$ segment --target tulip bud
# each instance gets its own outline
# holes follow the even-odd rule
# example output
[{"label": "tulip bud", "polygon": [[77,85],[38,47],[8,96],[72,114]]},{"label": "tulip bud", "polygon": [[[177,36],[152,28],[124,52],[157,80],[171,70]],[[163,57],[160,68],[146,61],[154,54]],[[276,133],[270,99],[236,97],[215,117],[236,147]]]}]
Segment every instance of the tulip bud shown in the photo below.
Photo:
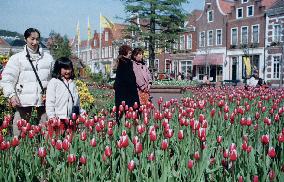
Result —
[{"label": "tulip bud", "polygon": [[128,164],[128,169],[130,172],[134,170],[135,166],[135,164],[134,160],[131,160]]},{"label": "tulip bud", "polygon": [[95,147],[96,147],[96,142],[95,138],[92,138],[90,142],[90,146]]},{"label": "tulip bud", "polygon": [[164,139],[161,144],[161,148],[162,150],[166,150],[167,149],[169,145],[167,139]]},{"label": "tulip bud", "polygon": [[143,148],[141,143],[139,142],[137,142],[135,146],[135,152],[136,154],[140,154],[142,152]]},{"label": "tulip bud", "polygon": [[87,158],[85,156],[81,156],[79,160],[82,165],[85,165],[87,162]]},{"label": "tulip bud", "polygon": [[178,135],[178,139],[181,140],[184,138],[183,131],[184,130],[179,130]]},{"label": "tulip bud", "polygon": [[230,160],[232,161],[236,161],[237,157],[237,152],[234,148],[234,150],[231,150],[230,153]]},{"label": "tulip bud", "polygon": [[199,160],[200,159],[200,155],[198,151],[197,150],[194,154],[194,156],[195,160]]},{"label": "tulip bud", "polygon": [[276,156],[276,152],[274,148],[272,147],[270,147],[268,151],[268,154],[267,154],[270,158],[274,158]]},{"label": "tulip bud", "polygon": [[150,161],[154,161],[155,160],[155,156],[154,153],[152,153],[148,155],[147,159]]},{"label": "tulip bud", "polygon": [[261,140],[261,142],[265,145],[269,143],[269,135],[262,135]]},{"label": "tulip bud", "polygon": [[76,155],[72,154],[69,154],[67,158],[69,164],[71,164],[75,162],[76,160]]},{"label": "tulip bud", "polygon": [[62,148],[66,151],[68,151],[70,147],[70,141],[69,143],[68,139],[64,139],[62,143]]},{"label": "tulip bud", "polygon": [[193,160],[189,160],[187,165],[188,169],[192,169],[194,162]]},{"label": "tulip bud", "polygon": [[112,155],[112,151],[110,147],[108,146],[106,146],[104,154],[108,157],[110,157]]},{"label": "tulip bud", "polygon": [[85,141],[87,139],[87,135],[86,131],[83,131],[80,135],[80,139],[83,141]]},{"label": "tulip bud", "polygon": [[46,149],[44,147],[40,147],[38,150],[38,156],[42,158],[45,158],[47,154]]},{"label": "tulip bud", "polygon": [[218,136],[217,138],[217,142],[220,144],[222,141],[222,136]]}]

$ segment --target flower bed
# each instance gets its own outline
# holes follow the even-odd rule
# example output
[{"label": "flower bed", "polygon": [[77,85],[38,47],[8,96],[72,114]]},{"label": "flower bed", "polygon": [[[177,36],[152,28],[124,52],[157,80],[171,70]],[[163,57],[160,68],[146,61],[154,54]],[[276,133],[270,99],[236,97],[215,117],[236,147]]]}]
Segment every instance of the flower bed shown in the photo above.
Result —
[{"label": "flower bed", "polygon": [[[119,126],[113,119],[115,108],[101,112],[101,116],[90,117],[86,115],[65,122],[70,128],[64,132],[60,131],[61,122],[53,119],[42,125],[32,126],[25,121],[19,121],[18,125],[22,132],[21,139],[0,136],[0,157],[1,161],[0,174],[0,181],[45,181],[181,181],[283,181],[284,177],[284,128],[283,124],[284,110],[284,90],[274,90],[261,88],[246,90],[240,87],[206,88],[198,88],[192,87],[187,95],[182,100],[172,99],[168,101],[158,100],[158,108],[154,108],[152,103],[140,107],[141,117],[129,107],[123,105],[118,108],[122,112],[126,110],[126,114]],[[11,123],[11,118],[6,117],[1,127],[5,128]]]}]

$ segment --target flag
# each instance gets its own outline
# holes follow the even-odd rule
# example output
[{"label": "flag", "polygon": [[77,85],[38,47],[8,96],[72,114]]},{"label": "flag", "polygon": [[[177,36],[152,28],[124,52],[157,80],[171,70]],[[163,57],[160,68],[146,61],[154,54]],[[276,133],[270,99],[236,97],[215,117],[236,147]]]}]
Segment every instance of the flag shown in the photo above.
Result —
[{"label": "flag", "polygon": [[91,28],[89,18],[88,16],[88,43],[90,41],[92,36],[91,33]]},{"label": "flag", "polygon": [[114,24],[108,19],[104,16],[100,15],[100,23],[101,27],[106,28],[114,29],[112,28],[114,28]]},{"label": "flag", "polygon": [[77,41],[78,45],[82,44],[81,43],[80,40],[80,29],[79,22],[78,20],[76,31]]},{"label": "flag", "polygon": [[251,74],[251,67],[250,58],[248,57],[243,57],[243,61],[245,65],[246,73],[246,77],[249,77]]}]

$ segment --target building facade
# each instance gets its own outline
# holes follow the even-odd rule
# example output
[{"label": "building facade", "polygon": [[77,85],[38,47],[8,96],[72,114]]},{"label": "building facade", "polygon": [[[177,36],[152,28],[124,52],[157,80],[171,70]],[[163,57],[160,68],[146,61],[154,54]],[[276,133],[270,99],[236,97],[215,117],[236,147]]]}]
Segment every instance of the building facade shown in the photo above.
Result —
[{"label": "building facade", "polygon": [[266,40],[265,44],[266,48],[265,55],[266,55],[265,60],[266,81],[270,82],[271,84],[276,86],[283,85],[283,54],[284,38],[283,34],[284,26],[284,1],[282,0],[278,0],[273,6],[266,11],[266,36],[265,34]]}]

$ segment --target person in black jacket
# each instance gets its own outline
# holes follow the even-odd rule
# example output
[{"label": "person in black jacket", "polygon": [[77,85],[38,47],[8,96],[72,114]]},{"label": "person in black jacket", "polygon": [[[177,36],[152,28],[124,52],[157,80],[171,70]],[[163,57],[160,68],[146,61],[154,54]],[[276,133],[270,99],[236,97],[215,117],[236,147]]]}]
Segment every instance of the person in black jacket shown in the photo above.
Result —
[{"label": "person in black jacket", "polygon": [[132,107],[135,109],[139,109],[134,107],[135,101],[139,107],[139,104],[140,106],[138,93],[136,85],[136,78],[133,69],[133,64],[131,60],[131,54],[132,50],[130,46],[126,45],[122,45],[119,49],[119,54],[117,59],[118,63],[116,72],[116,76],[114,85],[115,95],[115,103],[117,111],[116,114],[116,120],[119,125],[119,123],[120,117],[121,119],[123,113],[122,112],[120,116],[119,114],[119,107],[122,103],[122,101],[125,101],[125,105],[128,105],[128,107]]}]

